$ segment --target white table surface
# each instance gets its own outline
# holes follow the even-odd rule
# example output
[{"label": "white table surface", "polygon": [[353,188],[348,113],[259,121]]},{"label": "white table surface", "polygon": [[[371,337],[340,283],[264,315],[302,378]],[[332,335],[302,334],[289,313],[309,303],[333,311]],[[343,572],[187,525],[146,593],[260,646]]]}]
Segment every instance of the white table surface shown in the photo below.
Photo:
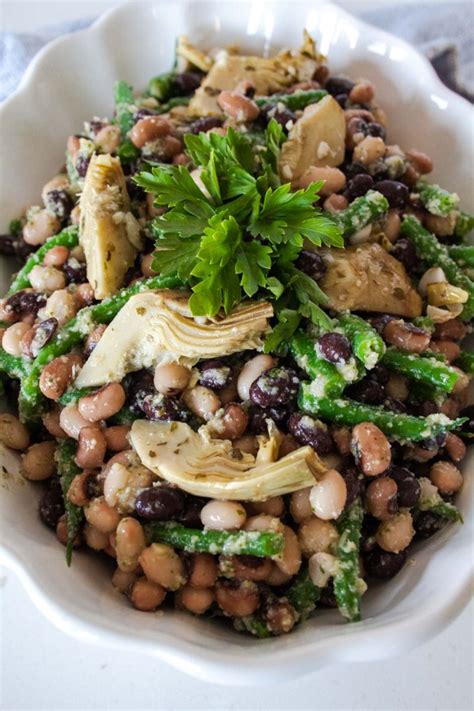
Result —
[{"label": "white table surface", "polygon": [[[0,707],[6,711],[25,709],[36,711],[128,709],[153,709],[166,711],[204,709],[251,711],[270,710],[302,711],[307,709],[330,710],[360,709],[364,711],[471,711],[474,705],[474,692],[472,678],[474,606],[468,607],[446,631],[434,640],[400,658],[378,663],[334,666],[292,683],[262,689],[252,688],[223,687],[200,682],[146,657],[107,650],[73,640],[54,628],[35,608],[12,573],[0,567]],[[53,2],[38,0],[1,0],[0,5],[1,30],[31,32],[40,26],[96,14],[115,5],[111,0],[64,0]],[[375,4],[370,0],[352,1],[339,4],[354,10]]]}]

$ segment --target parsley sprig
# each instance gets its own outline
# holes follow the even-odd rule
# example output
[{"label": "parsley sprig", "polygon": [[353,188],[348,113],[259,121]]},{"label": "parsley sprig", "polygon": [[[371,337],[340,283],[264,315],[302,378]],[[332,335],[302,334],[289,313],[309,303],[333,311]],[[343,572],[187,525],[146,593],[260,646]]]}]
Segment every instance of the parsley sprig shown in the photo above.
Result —
[{"label": "parsley sprig", "polygon": [[186,150],[193,163],[200,171],[198,185],[185,167],[160,164],[140,173],[134,181],[153,195],[155,205],[168,207],[167,212],[153,220],[152,231],[156,239],[153,269],[162,274],[178,274],[191,287],[190,308],[195,315],[214,317],[222,308],[227,313],[244,298],[257,296],[274,300],[278,323],[267,340],[266,349],[273,350],[296,329],[303,316],[319,324],[327,317],[320,307],[328,301],[315,281],[294,266],[305,240],[315,245],[343,246],[341,231],[332,220],[315,207],[322,183],[315,183],[306,188],[292,192],[290,184],[280,184],[277,168],[278,155],[284,136],[281,126],[272,119],[265,132],[265,144],[259,152],[246,135],[230,128],[225,137],[213,132],[185,136]]}]

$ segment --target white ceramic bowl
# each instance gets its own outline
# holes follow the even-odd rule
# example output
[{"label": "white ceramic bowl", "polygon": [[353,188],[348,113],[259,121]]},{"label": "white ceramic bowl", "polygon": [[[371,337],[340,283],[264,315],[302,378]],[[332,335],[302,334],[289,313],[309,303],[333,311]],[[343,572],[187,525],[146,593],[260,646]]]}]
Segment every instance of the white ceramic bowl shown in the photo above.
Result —
[{"label": "white ceramic bowl", "polygon": [[[472,209],[472,116],[469,104],[442,86],[427,61],[406,43],[360,22],[333,5],[314,1],[277,3],[175,2],[171,3],[151,2],[126,4],[106,14],[88,30],[56,40],[42,50],[27,71],[18,91],[2,108],[2,188],[0,194],[0,225],[5,228],[9,219],[39,199],[40,188],[64,161],[65,136],[80,129],[82,120],[111,113],[113,81],[123,78],[140,88],[150,76],[170,67],[175,35],[185,33],[204,46],[239,42],[243,48],[265,53],[281,46],[298,46],[304,26],[318,39],[320,50],[328,55],[332,71],[367,77],[376,84],[377,96],[389,115],[389,141],[424,150],[435,159],[434,179],[460,194],[466,209]],[[334,662],[365,661],[393,656],[438,633],[461,611],[469,597],[472,562],[472,477],[468,477],[459,501],[466,524],[449,527],[418,548],[411,561],[393,581],[370,590],[363,600],[363,622],[346,625],[336,613],[324,611],[290,635],[262,642],[236,634],[221,625],[175,612],[145,614],[135,611],[112,588],[105,563],[85,553],[75,552],[72,568],[65,568],[64,550],[38,519],[36,487],[6,481],[0,490],[1,560],[17,573],[34,602],[55,625],[78,638],[107,646],[147,653],[201,679],[230,684],[258,684],[288,680]]]}]

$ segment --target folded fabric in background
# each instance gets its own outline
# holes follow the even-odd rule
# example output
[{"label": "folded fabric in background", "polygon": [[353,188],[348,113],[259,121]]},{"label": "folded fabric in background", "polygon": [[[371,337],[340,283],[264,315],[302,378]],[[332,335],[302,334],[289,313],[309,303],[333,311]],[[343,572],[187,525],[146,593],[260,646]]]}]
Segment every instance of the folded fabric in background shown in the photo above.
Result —
[{"label": "folded fabric in background", "polygon": [[[474,103],[474,44],[472,40],[472,31],[474,15],[474,4],[470,2],[423,2],[412,5],[381,7],[374,4],[374,8],[355,12],[361,18],[410,42],[427,55],[443,82],[449,87]],[[86,28],[96,19],[89,17],[65,24],[39,29],[36,34],[0,33],[0,100],[4,99],[14,91],[29,63],[37,52],[48,42],[61,35]]]}]

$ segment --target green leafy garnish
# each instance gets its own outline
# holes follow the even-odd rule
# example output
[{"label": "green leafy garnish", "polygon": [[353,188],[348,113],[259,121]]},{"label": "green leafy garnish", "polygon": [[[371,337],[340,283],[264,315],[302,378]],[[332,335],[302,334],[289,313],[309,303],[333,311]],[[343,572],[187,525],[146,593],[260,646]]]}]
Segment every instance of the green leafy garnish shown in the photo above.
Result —
[{"label": "green leafy garnish", "polygon": [[322,183],[315,183],[304,189],[292,191],[290,184],[280,184],[277,167],[280,147],[285,137],[280,125],[272,119],[265,130],[265,145],[258,151],[246,135],[229,128],[225,137],[213,132],[185,135],[186,150],[199,173],[198,185],[185,166],[157,165],[137,175],[135,182],[154,196],[155,205],[168,207],[166,213],[154,219],[151,230],[157,242],[152,268],[163,275],[176,274],[189,283],[191,289],[190,308],[194,315],[213,317],[222,309],[227,313],[245,297],[269,298],[274,301],[278,323],[267,339],[266,350],[275,350],[281,342],[290,338],[303,316],[318,324],[329,319],[319,306],[327,303],[326,297],[315,281],[298,269],[295,263],[305,242],[314,245],[343,246],[341,230],[330,217],[323,215],[316,205]]}]

